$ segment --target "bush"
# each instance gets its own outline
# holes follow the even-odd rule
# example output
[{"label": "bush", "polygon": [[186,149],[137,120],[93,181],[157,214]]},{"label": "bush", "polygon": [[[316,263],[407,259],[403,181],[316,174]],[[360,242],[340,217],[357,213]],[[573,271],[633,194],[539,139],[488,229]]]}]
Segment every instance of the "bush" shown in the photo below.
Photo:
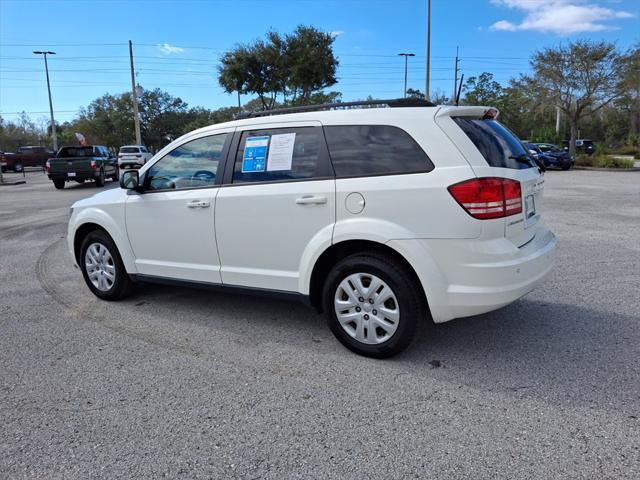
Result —
[{"label": "bush", "polygon": [[620,168],[622,169],[634,167],[634,161],[630,159],[623,159],[611,156],[594,154],[590,156],[586,155],[578,155],[575,164],[579,166],[602,168]]},{"label": "bush", "polygon": [[640,150],[638,147],[632,146],[623,146],[621,147],[613,150],[612,154],[613,153],[621,155],[636,155],[640,154]]}]

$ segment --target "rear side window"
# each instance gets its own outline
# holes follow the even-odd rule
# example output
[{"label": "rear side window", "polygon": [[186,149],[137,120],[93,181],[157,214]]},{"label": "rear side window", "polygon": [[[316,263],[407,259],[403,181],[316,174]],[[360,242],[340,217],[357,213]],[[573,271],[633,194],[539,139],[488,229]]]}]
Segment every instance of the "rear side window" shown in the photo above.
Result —
[{"label": "rear side window", "polygon": [[469,138],[480,152],[489,165],[493,167],[516,169],[524,169],[538,166],[537,165],[518,138],[504,126],[495,120],[460,117],[453,117],[453,119]]},{"label": "rear side window", "polygon": [[351,126],[328,126],[324,127],[331,160],[337,177],[344,177],[414,173],[430,172],[434,167],[428,156],[408,133],[398,127],[378,125],[353,125]]},{"label": "rear side window", "polygon": [[235,160],[232,183],[262,182],[277,181],[298,180],[329,177],[333,174],[328,169],[328,165],[321,142],[322,131],[320,127],[300,127],[296,128],[282,128],[276,129],[243,131]]}]

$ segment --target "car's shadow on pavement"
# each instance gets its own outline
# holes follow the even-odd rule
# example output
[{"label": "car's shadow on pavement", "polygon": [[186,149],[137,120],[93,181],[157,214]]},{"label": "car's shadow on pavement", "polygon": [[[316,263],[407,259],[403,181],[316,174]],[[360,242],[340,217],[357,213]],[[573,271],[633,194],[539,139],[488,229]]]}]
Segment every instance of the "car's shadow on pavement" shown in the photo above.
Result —
[{"label": "car's shadow on pavement", "polygon": [[[397,368],[412,374],[437,375],[441,380],[474,388],[537,398],[560,404],[567,402],[598,406],[633,405],[629,397],[637,398],[637,380],[639,376],[637,318],[569,304],[544,302],[524,298],[496,312],[419,329],[417,337],[408,350],[394,358],[377,363],[380,369]],[[148,301],[161,311],[169,309],[183,322],[193,322],[207,329],[224,330],[240,335],[250,332],[256,344],[288,344],[307,349],[310,355],[330,354],[333,362],[354,362],[354,354],[345,349],[335,340],[325,324],[324,317],[302,305],[273,299],[181,288],[139,285],[132,302]]]}]

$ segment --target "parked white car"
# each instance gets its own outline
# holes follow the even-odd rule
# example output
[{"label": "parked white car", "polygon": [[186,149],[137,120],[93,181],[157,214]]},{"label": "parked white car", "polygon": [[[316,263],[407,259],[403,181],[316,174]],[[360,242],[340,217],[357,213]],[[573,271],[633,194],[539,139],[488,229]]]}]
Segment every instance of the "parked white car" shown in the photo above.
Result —
[{"label": "parked white car", "polygon": [[534,289],[551,271],[556,240],[541,218],[544,176],[516,137],[495,120],[495,108],[434,106],[425,101],[385,101],[391,107],[287,113],[279,110],[196,130],[169,144],[141,169],[123,172],[120,188],[74,203],[68,229],[68,247],[90,290],[101,299],[116,300],[127,295],[138,281],[187,284],[297,298],[326,313],[330,329],[345,346],[363,355],[386,358],[403,350],[414,336],[418,322],[427,319],[437,323],[488,312],[507,305]]},{"label": "parked white car", "polygon": [[151,159],[153,155],[144,145],[126,145],[120,147],[118,155],[118,164],[121,170],[128,168],[138,168],[144,165],[147,161]]}]

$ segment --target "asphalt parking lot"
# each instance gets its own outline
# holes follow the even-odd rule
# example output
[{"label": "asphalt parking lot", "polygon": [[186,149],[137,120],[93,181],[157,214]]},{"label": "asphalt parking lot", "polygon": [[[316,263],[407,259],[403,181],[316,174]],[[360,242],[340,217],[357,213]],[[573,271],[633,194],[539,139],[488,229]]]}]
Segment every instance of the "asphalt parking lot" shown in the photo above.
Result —
[{"label": "asphalt parking lot", "polygon": [[0,187],[0,478],[76,478],[474,478],[640,478],[640,172],[549,171],[546,176],[545,217],[559,239],[557,264],[549,280],[534,292],[500,311],[424,329],[409,350],[392,360],[378,361],[355,356],[340,345],[325,326],[323,317],[299,305],[274,300],[169,287],[144,286],[132,297],[120,303],[101,302],[91,295],[69,260],[64,241],[69,206],[76,200],[101,191],[89,183],[57,191],[42,173],[28,173],[26,185]]}]

